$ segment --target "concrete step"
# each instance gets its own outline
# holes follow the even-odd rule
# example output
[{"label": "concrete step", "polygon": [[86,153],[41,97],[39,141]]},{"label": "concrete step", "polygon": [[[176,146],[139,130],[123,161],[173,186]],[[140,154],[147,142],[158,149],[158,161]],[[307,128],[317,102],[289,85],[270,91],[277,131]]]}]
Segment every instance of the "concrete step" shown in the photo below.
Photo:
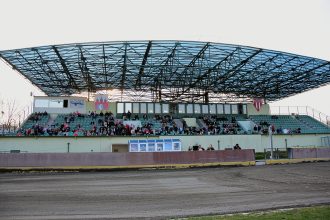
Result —
[{"label": "concrete step", "polygon": [[256,160],[256,166],[261,165],[266,165],[266,161],[264,160]]}]

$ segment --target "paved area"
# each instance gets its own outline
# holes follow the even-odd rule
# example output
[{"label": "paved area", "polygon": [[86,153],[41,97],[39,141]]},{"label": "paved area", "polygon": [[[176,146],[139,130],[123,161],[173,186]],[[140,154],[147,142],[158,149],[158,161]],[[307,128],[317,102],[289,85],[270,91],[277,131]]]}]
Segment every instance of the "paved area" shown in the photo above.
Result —
[{"label": "paved area", "polygon": [[182,216],[227,213],[308,205],[313,204],[330,204],[330,162],[247,167],[230,167],[176,170],[163,170],[103,172],[77,173],[0,173],[0,219],[116,219],[164,219]]}]

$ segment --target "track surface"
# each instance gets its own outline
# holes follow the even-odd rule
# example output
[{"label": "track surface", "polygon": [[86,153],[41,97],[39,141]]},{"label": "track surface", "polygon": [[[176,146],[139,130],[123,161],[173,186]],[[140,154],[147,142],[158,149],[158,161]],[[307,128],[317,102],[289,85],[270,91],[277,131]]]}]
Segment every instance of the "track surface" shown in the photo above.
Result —
[{"label": "track surface", "polygon": [[75,173],[46,173],[0,174],[0,219],[110,219],[144,218],[161,219],[191,215],[216,214],[298,206],[304,206],[312,204],[330,204],[330,161],[320,163],[305,163],[301,164],[245,167],[229,167],[158,171],[134,171]]}]

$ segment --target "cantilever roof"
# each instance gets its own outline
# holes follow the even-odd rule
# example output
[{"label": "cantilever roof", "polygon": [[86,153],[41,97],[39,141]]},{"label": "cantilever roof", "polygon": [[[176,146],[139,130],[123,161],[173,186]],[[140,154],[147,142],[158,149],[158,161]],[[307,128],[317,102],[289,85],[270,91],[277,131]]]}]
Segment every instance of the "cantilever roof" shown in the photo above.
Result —
[{"label": "cantilever roof", "polygon": [[278,100],[299,93],[325,85],[330,83],[330,62],[310,57],[265,49],[244,46],[205,42],[175,41],[133,41],[129,42],[109,42],[56,45],[0,51],[0,57],[48,95],[52,96],[76,94],[86,91],[93,91],[108,89],[116,89],[128,94],[134,100],[144,100],[147,96],[151,100],[185,101],[194,102],[228,100],[234,100],[241,99],[248,100],[255,97],[262,97],[269,101]]}]

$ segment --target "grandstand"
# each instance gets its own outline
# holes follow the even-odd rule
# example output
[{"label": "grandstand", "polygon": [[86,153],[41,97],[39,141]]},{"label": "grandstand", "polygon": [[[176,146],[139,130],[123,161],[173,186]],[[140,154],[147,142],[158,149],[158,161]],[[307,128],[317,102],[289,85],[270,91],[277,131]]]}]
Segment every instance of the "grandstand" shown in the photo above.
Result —
[{"label": "grandstand", "polygon": [[[219,135],[242,134],[268,134],[268,130],[269,126],[273,125],[275,129],[273,134],[317,134],[330,133],[330,128],[324,124],[309,116],[305,115],[253,115],[249,117],[245,115],[202,115],[191,118],[186,118],[178,116],[164,115],[152,115],[140,118],[138,115],[133,115],[131,120],[121,117],[116,119],[112,113],[104,113],[98,114],[93,112],[93,114],[57,114],[53,120],[49,117],[48,113],[44,113],[36,119],[37,113],[31,115],[25,122],[17,132],[17,136],[104,136],[127,135],[131,136],[180,135]],[[254,128],[241,125],[242,122],[251,124]],[[190,120],[191,125],[187,124],[186,120]]]},{"label": "grandstand", "polygon": [[[81,152],[98,151],[103,152],[107,151],[114,152],[119,149],[129,151],[128,142],[135,139],[157,140],[162,138],[179,139],[182,144],[182,150],[187,150],[190,146],[198,144],[205,146],[211,144],[218,149],[230,148],[238,142],[243,148],[253,148],[257,151],[262,151],[269,146],[268,133],[274,134],[274,142],[276,147],[298,146],[320,146],[322,138],[330,136],[330,129],[327,122],[307,114],[273,114],[268,103],[329,84],[330,80],[330,62],[310,57],[265,49],[234,45],[205,42],[167,41],[132,41],[58,45],[0,51],[0,57],[9,65],[47,95],[34,97],[33,112],[16,132],[2,141],[0,147],[4,151],[18,148],[30,152],[63,152],[57,145],[70,145],[72,151]],[[30,147],[39,144],[41,139],[44,147]]]}]

